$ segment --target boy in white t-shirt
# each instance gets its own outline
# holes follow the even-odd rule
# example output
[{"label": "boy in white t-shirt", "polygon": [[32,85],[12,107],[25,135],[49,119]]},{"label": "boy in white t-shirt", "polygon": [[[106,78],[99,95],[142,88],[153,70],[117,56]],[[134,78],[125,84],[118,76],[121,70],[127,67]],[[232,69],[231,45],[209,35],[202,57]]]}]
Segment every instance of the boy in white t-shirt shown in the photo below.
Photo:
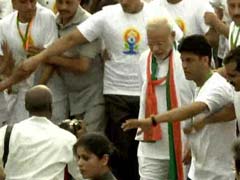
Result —
[{"label": "boy in white t-shirt", "polygon": [[[170,111],[144,119],[138,120],[129,120],[124,124],[122,125],[125,130],[138,127],[145,131],[150,127],[159,123],[180,121],[192,117],[194,117],[193,123],[196,117],[202,116],[206,116],[217,111],[232,100],[233,88],[222,76],[217,73],[212,73],[209,64],[210,57],[199,55],[199,52],[204,51],[205,48],[199,45],[199,42],[206,40],[201,36],[197,35],[193,35],[185,38],[180,45],[179,50],[181,54],[181,57],[186,78],[190,80],[194,80],[197,85],[196,96],[194,102],[184,107],[173,109]],[[231,146],[235,136],[235,121],[221,123],[207,126],[197,133],[189,135],[189,139],[192,152],[192,161],[189,173],[189,177],[194,180],[204,180],[202,179],[210,180],[217,179],[219,180],[234,179],[234,174],[231,168],[232,159],[231,152]],[[209,54],[211,54],[210,50]]]}]

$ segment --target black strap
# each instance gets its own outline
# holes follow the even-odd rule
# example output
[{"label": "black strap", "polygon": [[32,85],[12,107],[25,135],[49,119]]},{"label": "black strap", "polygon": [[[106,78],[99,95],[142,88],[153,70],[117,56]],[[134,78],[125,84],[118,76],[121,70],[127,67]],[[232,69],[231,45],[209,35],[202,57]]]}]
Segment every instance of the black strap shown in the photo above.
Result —
[{"label": "black strap", "polygon": [[7,126],[4,139],[4,151],[2,159],[3,165],[4,168],[5,166],[8,158],[9,150],[9,143],[12,130],[13,126],[14,125],[7,125]]}]

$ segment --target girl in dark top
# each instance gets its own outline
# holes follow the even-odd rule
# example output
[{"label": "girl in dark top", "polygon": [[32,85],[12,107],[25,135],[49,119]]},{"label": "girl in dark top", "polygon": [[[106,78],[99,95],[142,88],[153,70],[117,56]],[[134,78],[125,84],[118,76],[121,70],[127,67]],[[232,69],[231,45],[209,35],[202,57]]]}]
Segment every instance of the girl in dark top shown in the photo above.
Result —
[{"label": "girl in dark top", "polygon": [[78,160],[78,165],[83,177],[92,180],[116,180],[116,179],[112,173],[110,167],[110,160],[111,156],[113,153],[114,149],[111,142],[103,135],[99,133],[86,133],[80,137],[76,143],[73,148],[73,150]]}]

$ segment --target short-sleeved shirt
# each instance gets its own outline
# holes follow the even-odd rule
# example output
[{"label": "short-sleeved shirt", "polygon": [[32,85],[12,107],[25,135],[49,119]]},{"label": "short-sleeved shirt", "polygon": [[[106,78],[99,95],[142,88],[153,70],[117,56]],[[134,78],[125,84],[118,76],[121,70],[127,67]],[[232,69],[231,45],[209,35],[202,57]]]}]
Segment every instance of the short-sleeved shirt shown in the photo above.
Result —
[{"label": "short-sleeved shirt", "polygon": [[[196,180],[201,180],[205,179],[210,180],[218,179],[219,180],[234,179],[234,173],[232,169],[232,158],[231,147],[235,137],[235,121],[229,121],[231,122],[216,123],[205,126],[202,130],[197,133],[189,135],[190,144],[192,152],[192,161],[189,174],[189,178]],[[224,106],[232,101],[233,96],[234,92],[233,87],[222,76],[215,72],[204,84],[202,87],[196,90],[196,95],[195,102],[202,102],[206,104],[209,110],[198,115],[195,118],[199,116],[206,116],[219,110]]]},{"label": "short-sleeved shirt", "polygon": [[[90,68],[87,72],[81,73],[75,73],[68,71],[64,68],[60,68],[60,74],[64,81],[65,86],[68,94],[70,106],[70,111],[71,115],[79,114],[84,112],[91,107],[95,105],[100,104],[104,102],[103,97],[103,64],[99,57],[101,46],[99,39],[95,41],[87,44],[75,46],[63,54],[67,56],[75,58],[80,60],[79,57],[81,56],[89,58],[90,62]],[[65,25],[61,24],[59,16],[57,16],[57,20],[58,32],[59,36],[62,36],[69,32],[73,29],[79,24],[86,20],[90,15],[89,13],[79,6],[76,13],[70,22]]]},{"label": "short-sleeved shirt", "polygon": [[[81,32],[88,41],[92,41],[99,37],[103,40],[107,50],[110,56],[110,60],[105,62],[104,73],[104,94],[120,95],[139,96],[140,94],[140,86],[138,80],[138,64],[139,58],[141,53],[148,48],[147,43],[146,31],[145,27],[151,10],[145,3],[142,10],[136,13],[132,14],[124,12],[120,4],[117,4],[104,7],[103,10],[96,13],[92,16],[86,21],[78,26],[79,31]],[[166,10],[164,9],[161,13],[165,15]]]}]

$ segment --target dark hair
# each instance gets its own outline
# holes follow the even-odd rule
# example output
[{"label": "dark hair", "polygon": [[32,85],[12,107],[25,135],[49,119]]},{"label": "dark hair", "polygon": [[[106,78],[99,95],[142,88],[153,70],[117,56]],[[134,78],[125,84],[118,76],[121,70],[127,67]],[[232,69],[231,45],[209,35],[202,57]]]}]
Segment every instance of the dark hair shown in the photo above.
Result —
[{"label": "dark hair", "polygon": [[236,65],[236,69],[239,73],[240,71],[240,46],[237,46],[237,47],[233,49],[228,53],[224,59],[224,61],[223,61],[225,65],[230,63],[234,63],[235,62],[237,66]]},{"label": "dark hair", "polygon": [[76,156],[77,152],[77,148],[79,147],[82,147],[88,151],[94,154],[99,158],[101,158],[106,154],[110,155],[109,156],[109,160],[108,165],[112,166],[110,161],[113,154],[115,150],[114,146],[112,144],[108,138],[104,135],[100,133],[92,132],[91,133],[87,133],[82,135],[74,145],[73,147],[73,151]]},{"label": "dark hair", "polygon": [[198,34],[194,35],[188,36],[182,39],[178,47],[179,52],[189,52],[195,54],[199,56],[208,56],[209,60],[209,66],[211,63],[212,53],[212,49],[210,45],[206,39],[203,35],[196,35]]},{"label": "dark hair", "polygon": [[90,2],[90,0],[81,0],[80,4],[81,6],[84,5],[88,5]]},{"label": "dark hair", "polygon": [[235,163],[236,172],[239,176],[240,172],[240,140],[238,137],[234,142],[232,148],[232,150],[234,155],[233,155]]}]

